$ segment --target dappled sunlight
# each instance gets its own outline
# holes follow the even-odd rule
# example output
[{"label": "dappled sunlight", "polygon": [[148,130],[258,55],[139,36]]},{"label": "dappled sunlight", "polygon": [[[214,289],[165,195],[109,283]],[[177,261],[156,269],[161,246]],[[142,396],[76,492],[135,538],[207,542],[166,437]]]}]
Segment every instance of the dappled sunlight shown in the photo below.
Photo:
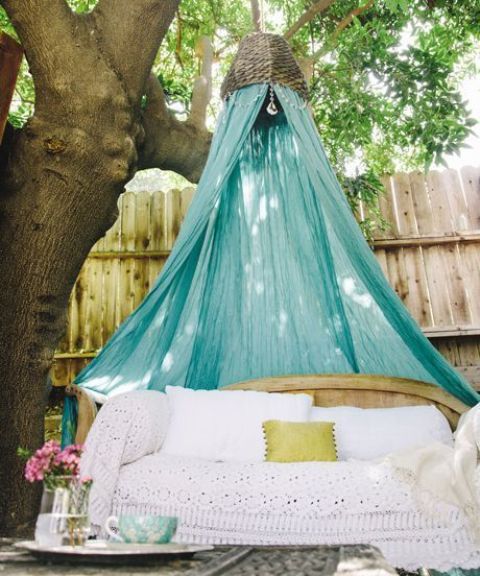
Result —
[{"label": "dappled sunlight", "polygon": [[142,385],[148,385],[148,384],[150,381],[153,374],[153,370],[151,369],[150,369],[146,371],[142,379]]},{"label": "dappled sunlight", "polygon": [[254,191],[253,182],[248,178],[242,181],[242,194],[244,210],[245,215],[247,222],[252,221],[253,199],[254,195]]},{"label": "dappled sunlight", "polygon": [[276,325],[278,330],[278,337],[283,338],[286,334],[287,330],[287,326],[289,322],[288,315],[286,311],[282,307],[277,314],[273,314],[270,318],[272,324]]},{"label": "dappled sunlight", "polygon": [[279,202],[278,195],[274,195],[274,196],[270,198],[269,203],[269,207],[273,210],[278,210],[279,206]]},{"label": "dappled sunlight", "polygon": [[351,298],[354,302],[358,304],[364,308],[370,308],[373,304],[373,298],[367,292],[361,293],[359,288],[356,285],[355,281],[352,277],[348,277],[341,280],[341,285],[343,290],[345,294]]},{"label": "dappled sunlight", "polygon": [[169,373],[172,368],[174,364],[174,357],[172,353],[171,352],[167,352],[162,363],[161,367],[161,371],[164,373]]},{"label": "dappled sunlight", "polygon": [[158,313],[153,319],[152,323],[152,327],[155,329],[161,327],[164,323],[165,318],[167,309],[166,306],[162,306]]},{"label": "dappled sunlight", "polygon": [[286,311],[282,309],[281,309],[279,313],[277,322],[278,326],[278,334],[281,338],[285,336],[287,328],[288,320],[288,315]]},{"label": "dappled sunlight", "polygon": [[259,206],[259,210],[258,217],[260,221],[264,221],[267,217],[267,205],[266,196],[264,195],[260,197]]},{"label": "dappled sunlight", "polygon": [[194,324],[190,322],[185,327],[184,333],[189,336],[193,334],[195,330],[195,328]]}]

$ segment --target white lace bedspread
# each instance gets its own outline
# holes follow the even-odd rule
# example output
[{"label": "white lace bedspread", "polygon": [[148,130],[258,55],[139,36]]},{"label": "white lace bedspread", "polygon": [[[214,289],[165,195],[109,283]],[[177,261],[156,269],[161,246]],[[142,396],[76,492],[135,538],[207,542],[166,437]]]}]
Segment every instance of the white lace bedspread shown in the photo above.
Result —
[{"label": "white lace bedspread", "polygon": [[443,503],[445,523],[434,520],[417,510],[408,486],[401,482],[387,464],[372,464],[365,462],[311,463],[279,464],[275,463],[223,463],[164,455],[160,451],[121,468],[119,480],[113,499],[113,513],[147,513],[178,516],[180,520],[176,540],[180,542],[223,544],[325,544],[370,543],[379,547],[392,565],[408,569],[424,567],[446,570],[456,566],[475,568],[480,567],[480,553],[476,552],[469,536],[465,517],[457,508]]}]

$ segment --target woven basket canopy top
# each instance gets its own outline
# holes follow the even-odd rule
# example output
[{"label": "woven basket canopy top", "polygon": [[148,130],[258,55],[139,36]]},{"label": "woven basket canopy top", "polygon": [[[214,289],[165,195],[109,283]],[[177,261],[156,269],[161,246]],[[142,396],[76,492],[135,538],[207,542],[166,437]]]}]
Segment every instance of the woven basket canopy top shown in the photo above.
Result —
[{"label": "woven basket canopy top", "polygon": [[226,97],[231,93],[247,85],[269,82],[285,85],[296,91],[306,100],[308,99],[308,90],[305,78],[288,44],[284,38],[278,35],[266,33],[252,33],[242,39],[232,65],[222,84],[221,91],[222,98]]}]

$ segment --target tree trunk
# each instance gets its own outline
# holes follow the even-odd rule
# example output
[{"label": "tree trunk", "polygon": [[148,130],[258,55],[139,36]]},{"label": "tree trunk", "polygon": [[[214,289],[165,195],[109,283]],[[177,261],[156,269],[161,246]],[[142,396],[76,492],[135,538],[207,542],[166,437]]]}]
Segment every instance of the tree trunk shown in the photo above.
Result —
[{"label": "tree trunk", "polygon": [[[1,235],[0,242],[1,267],[0,284],[0,340],[2,347],[0,358],[0,376],[2,388],[0,399],[0,420],[2,427],[0,450],[2,456],[0,483],[0,531],[10,535],[15,528],[22,533],[29,526],[37,511],[33,492],[21,479],[21,464],[16,456],[18,446],[34,449],[42,443],[47,376],[55,348],[65,328],[65,314],[70,293],[83,262],[91,247],[115,219],[117,198],[129,176],[134,157],[130,144],[112,154],[112,149],[100,145],[106,134],[113,134],[109,142],[132,142],[125,127],[113,128],[115,119],[111,117],[108,127],[98,121],[87,130],[85,119],[79,118],[79,125],[84,124],[84,129],[65,129],[35,118],[15,140],[10,157],[10,173],[1,181],[0,216]],[[99,136],[85,142],[88,131]]]},{"label": "tree trunk", "polygon": [[117,199],[136,164],[136,141],[141,131],[137,118],[140,111],[129,100],[124,87],[115,72],[87,45],[85,52],[77,63],[76,79],[72,82],[66,69],[63,79],[57,79],[53,91],[43,78],[36,88],[40,90],[35,115],[22,131],[14,135],[0,179],[0,318],[0,340],[2,347],[0,358],[0,420],[2,427],[0,446],[0,534],[24,533],[32,528],[32,521],[37,513],[36,494],[21,478],[22,466],[15,453],[19,446],[34,449],[42,443],[47,375],[56,346],[65,328],[65,317],[69,296],[81,267],[91,247],[113,222],[117,212]]},{"label": "tree trunk", "polygon": [[[0,536],[31,535],[38,508],[38,491],[21,479],[23,464],[17,456],[18,446],[34,450],[42,444],[47,378],[55,349],[65,330],[65,317],[69,296],[82,265],[92,246],[114,222],[117,216],[117,200],[138,165],[138,150],[146,151],[166,168],[174,167],[189,176],[197,179],[208,152],[211,137],[205,129],[171,120],[163,103],[141,115],[140,104],[154,57],[178,6],[179,0],[101,0],[90,15],[74,15],[63,0],[49,0],[48,4],[26,0],[0,0],[13,22],[22,41],[35,83],[36,93],[35,114],[21,131],[8,130],[0,150],[0,346]],[[163,144],[158,155],[145,139],[146,132]],[[170,148],[164,141],[178,139]],[[138,30],[142,30],[141,44],[138,40]]]}]

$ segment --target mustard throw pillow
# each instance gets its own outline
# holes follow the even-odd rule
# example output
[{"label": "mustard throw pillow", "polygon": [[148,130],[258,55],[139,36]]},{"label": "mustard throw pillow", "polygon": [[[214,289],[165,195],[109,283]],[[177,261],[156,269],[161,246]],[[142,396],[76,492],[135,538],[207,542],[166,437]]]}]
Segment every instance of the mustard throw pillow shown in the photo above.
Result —
[{"label": "mustard throw pillow", "polygon": [[337,461],[333,422],[292,422],[276,420],[267,420],[263,424],[266,451],[265,460],[271,462],[280,462],[284,463],[295,462],[322,461]]}]

